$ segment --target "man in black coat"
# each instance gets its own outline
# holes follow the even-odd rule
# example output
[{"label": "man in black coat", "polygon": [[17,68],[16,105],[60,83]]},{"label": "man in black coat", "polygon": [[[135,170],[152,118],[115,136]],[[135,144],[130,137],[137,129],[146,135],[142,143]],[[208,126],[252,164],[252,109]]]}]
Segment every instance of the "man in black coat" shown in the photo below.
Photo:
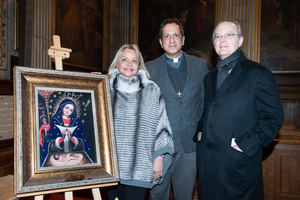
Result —
[{"label": "man in black coat", "polygon": [[213,70],[204,77],[205,96],[204,105],[204,113],[202,119],[198,125],[198,132],[193,139],[198,142],[197,149],[197,164],[199,176],[199,199],[204,200],[263,200],[262,161],[263,147],[266,147],[275,137],[282,125],[283,117],[282,107],[277,89],[275,80],[272,74],[269,70],[257,63],[247,59],[242,52],[241,48],[243,41],[243,37],[240,25],[236,22],[232,21],[223,21],[216,25],[213,34],[213,42],[215,50],[219,57],[216,69]]}]

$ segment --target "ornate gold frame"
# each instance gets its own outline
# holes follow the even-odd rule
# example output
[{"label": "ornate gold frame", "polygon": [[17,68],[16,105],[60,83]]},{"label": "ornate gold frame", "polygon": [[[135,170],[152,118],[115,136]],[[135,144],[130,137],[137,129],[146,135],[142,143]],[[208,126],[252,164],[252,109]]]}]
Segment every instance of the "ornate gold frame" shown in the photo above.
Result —
[{"label": "ornate gold frame", "polygon": [[[114,136],[110,96],[109,81],[107,75],[99,75],[88,73],[82,73],[41,69],[21,67],[15,67],[14,72],[14,147],[15,157],[14,182],[14,193],[17,197],[38,195],[47,193],[62,192],[89,188],[93,188],[116,184],[119,179],[115,140]],[[36,122],[35,118],[37,110],[36,111],[35,87],[67,88],[74,90],[92,90],[94,94],[95,106],[96,125],[98,130],[98,136],[99,150],[100,164],[96,166],[78,167],[43,171],[38,169],[37,164],[37,149]]]}]

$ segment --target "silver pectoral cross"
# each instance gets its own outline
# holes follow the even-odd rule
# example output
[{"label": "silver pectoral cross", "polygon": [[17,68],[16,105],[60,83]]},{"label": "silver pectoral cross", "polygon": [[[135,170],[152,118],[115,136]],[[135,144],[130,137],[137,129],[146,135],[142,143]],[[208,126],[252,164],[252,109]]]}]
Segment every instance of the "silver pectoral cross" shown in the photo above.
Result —
[{"label": "silver pectoral cross", "polygon": [[179,90],[176,94],[179,98],[183,95],[182,94]]}]

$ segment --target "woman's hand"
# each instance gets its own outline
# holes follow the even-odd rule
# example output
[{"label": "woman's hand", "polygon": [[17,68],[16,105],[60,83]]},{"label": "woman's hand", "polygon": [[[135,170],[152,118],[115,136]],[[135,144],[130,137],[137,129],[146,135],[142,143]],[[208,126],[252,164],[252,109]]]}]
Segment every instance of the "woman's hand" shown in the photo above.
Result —
[{"label": "woman's hand", "polygon": [[153,166],[154,175],[154,179],[157,180],[162,177],[163,167],[163,158],[161,156],[157,156],[154,161]]},{"label": "woman's hand", "polygon": [[67,135],[70,137],[71,135],[71,131],[67,129],[64,129],[62,132],[63,138]]}]

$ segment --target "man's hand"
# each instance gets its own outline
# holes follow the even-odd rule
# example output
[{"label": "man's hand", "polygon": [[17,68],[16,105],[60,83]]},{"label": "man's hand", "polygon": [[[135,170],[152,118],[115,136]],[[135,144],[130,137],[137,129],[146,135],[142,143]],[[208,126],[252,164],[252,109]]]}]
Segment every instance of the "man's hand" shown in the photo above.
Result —
[{"label": "man's hand", "polygon": [[235,141],[235,138],[232,138],[231,145],[231,147],[238,151],[243,152],[238,146]]},{"label": "man's hand", "polygon": [[236,149],[238,151],[243,152],[237,145],[233,145],[235,146],[232,146],[232,148]]},{"label": "man's hand", "polygon": [[153,166],[154,175],[154,179],[157,180],[162,177],[163,167],[163,158],[161,156],[157,156],[154,161]]},{"label": "man's hand", "polygon": [[198,135],[198,136],[197,140],[198,138],[198,142],[201,141],[202,132],[199,132]]}]

